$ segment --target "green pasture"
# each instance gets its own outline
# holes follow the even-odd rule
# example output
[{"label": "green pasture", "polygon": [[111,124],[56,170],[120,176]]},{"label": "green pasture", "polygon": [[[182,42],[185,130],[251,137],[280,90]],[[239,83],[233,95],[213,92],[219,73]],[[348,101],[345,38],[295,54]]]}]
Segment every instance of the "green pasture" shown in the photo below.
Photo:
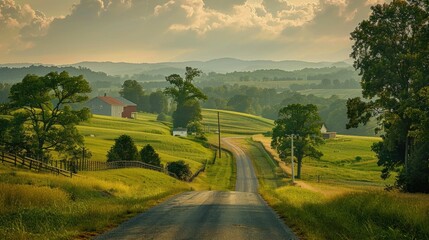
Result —
[{"label": "green pasture", "polygon": [[106,161],[107,152],[114,143],[114,140],[123,134],[127,134],[133,138],[139,150],[147,144],[153,146],[161,158],[162,163],[179,160],[183,160],[190,165],[192,171],[197,170],[207,160],[213,158],[213,151],[203,146],[199,143],[186,138],[175,137],[170,134],[170,127],[163,123],[156,121],[156,115],[152,114],[140,113],[136,119],[127,119],[110,117],[95,115],[87,122],[82,123],[78,127],[79,132],[85,136],[85,147],[93,153],[92,160],[99,161]]},{"label": "green pasture", "polygon": [[[285,178],[276,174],[277,168],[269,157],[248,140],[241,140],[248,154],[252,157],[260,184],[260,192],[265,199],[295,232],[300,238],[307,239],[429,239],[429,196],[422,194],[408,194],[396,192],[385,192],[384,185],[393,183],[393,179],[385,181],[379,177],[381,168],[377,166],[374,154],[370,149],[371,144],[380,140],[377,138],[346,136],[339,136],[335,139],[327,140],[325,145],[318,147],[324,154],[321,160],[304,159],[302,180],[296,180],[296,185],[290,185],[290,178]],[[321,176],[319,183],[317,175]]]},{"label": "green pasture", "polygon": [[217,114],[220,113],[221,134],[238,135],[251,135],[260,133],[264,133],[272,130],[274,122],[271,120],[257,116],[249,114],[223,110],[207,109],[202,110],[203,119],[202,123],[206,132],[216,133],[218,129],[218,119]]}]

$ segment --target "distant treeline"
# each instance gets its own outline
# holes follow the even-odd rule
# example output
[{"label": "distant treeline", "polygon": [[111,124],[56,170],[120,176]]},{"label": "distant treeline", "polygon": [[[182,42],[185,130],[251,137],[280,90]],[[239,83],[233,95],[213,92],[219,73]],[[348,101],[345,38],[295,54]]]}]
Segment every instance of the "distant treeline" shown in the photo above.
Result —
[{"label": "distant treeline", "polygon": [[327,67],[325,68],[306,68],[301,70],[291,71],[286,71],[277,69],[265,70],[259,70],[248,72],[234,72],[222,74],[212,72],[202,76],[201,79],[202,81],[206,80],[211,81],[225,81],[223,82],[232,81],[284,81],[307,80],[317,80],[328,79],[342,81],[348,80],[352,79],[357,81],[359,77],[358,73],[351,67],[342,68],[332,67]]},{"label": "distant treeline", "polygon": [[329,130],[344,134],[365,135],[374,135],[374,122],[368,126],[355,129],[351,129],[347,130],[345,127],[347,122],[347,115],[346,100],[333,96],[329,98],[324,98],[311,95],[303,95],[299,93],[290,91],[277,92],[277,89],[272,89],[234,85],[225,85],[218,87],[207,87],[203,88],[203,92],[208,96],[208,100],[201,105],[206,108],[230,110],[258,115],[275,120],[278,116],[278,112],[281,108],[293,103],[308,104],[313,104],[318,107],[319,113]]}]

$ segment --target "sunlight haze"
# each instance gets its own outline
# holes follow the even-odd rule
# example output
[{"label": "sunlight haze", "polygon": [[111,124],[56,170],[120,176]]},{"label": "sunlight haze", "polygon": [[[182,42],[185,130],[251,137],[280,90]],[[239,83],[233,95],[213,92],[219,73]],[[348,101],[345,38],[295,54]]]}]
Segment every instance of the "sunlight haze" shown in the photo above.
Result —
[{"label": "sunlight haze", "polygon": [[128,0],[0,0],[0,63],[13,63],[24,62],[35,63],[66,64],[84,61],[149,62],[197,60],[207,60],[225,57],[229,57],[247,60],[261,59],[278,60],[332,61],[341,61],[349,58],[351,44],[349,36],[359,22],[368,17],[371,5],[381,1],[371,0],[307,0],[303,1],[291,0],[151,0],[144,1]]}]

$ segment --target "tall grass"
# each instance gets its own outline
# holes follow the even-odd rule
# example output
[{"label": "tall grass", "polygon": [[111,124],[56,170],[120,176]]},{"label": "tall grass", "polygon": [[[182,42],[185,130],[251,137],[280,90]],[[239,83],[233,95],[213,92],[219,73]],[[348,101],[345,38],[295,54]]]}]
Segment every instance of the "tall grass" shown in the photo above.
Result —
[{"label": "tall grass", "polygon": [[222,151],[222,158],[216,157],[216,161],[210,160],[207,166],[205,172],[200,173],[200,176],[196,179],[192,185],[196,190],[234,190],[235,186],[236,174],[236,165],[232,155],[226,151]]},{"label": "tall grass", "polygon": [[[258,156],[254,161],[261,185],[260,192],[270,205],[284,218],[286,223],[300,236],[305,239],[429,239],[429,195],[417,194],[407,194],[395,192],[387,192],[383,190],[383,183],[379,177],[379,169],[376,165],[374,157],[369,147],[376,138],[366,138],[347,136],[340,136],[337,140],[328,141],[323,147],[324,156],[320,162],[307,159],[304,163],[303,170],[307,175],[295,186],[289,186],[277,176],[268,174],[275,169],[266,155],[253,153],[259,149],[254,146],[252,150],[249,143],[245,149],[251,156]],[[314,178],[309,178],[313,174],[320,174],[330,177],[318,184]],[[283,185],[275,185],[269,183],[282,181]],[[359,162],[354,159],[357,155],[362,157]]]},{"label": "tall grass", "polygon": [[118,224],[128,218],[156,204],[164,198],[183,191],[191,189],[190,185],[158,172],[142,169],[130,169],[112,170],[85,174],[81,177],[68,178],[44,174],[39,174],[18,169],[12,169],[0,165],[0,239],[58,239],[87,238]]}]

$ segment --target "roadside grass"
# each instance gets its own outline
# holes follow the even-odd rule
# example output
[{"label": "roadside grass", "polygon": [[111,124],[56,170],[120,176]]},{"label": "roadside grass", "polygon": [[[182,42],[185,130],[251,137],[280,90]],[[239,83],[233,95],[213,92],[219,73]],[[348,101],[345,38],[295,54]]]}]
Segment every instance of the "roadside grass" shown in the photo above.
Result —
[{"label": "roadside grass", "polygon": [[216,159],[213,164],[213,159],[209,160],[205,172],[200,173],[199,177],[194,180],[191,184],[195,190],[219,190],[223,191],[227,190],[231,190],[231,191],[235,189],[236,171],[236,164],[232,155],[232,154],[226,151],[222,151],[222,157],[220,158],[216,157]]},{"label": "roadside grass", "polygon": [[207,131],[213,133],[217,132],[218,128],[218,120],[217,115],[218,111],[220,114],[221,134],[241,135],[250,135],[267,132],[272,130],[273,125],[273,121],[268,119],[256,116],[249,114],[230,111],[223,110],[207,109],[202,109],[203,120],[202,122]]},{"label": "roadside grass", "polygon": [[133,138],[139,150],[147,144],[152,145],[159,155],[163,164],[173,161],[182,160],[189,164],[193,172],[200,168],[202,163],[213,157],[213,151],[190,139],[171,136],[169,127],[163,123],[156,121],[156,115],[153,114],[139,113],[137,119],[127,119],[117,118],[95,115],[87,122],[82,123],[78,127],[79,132],[85,136],[85,147],[89,149],[93,155],[91,160],[100,161],[106,161],[106,156],[108,151],[114,143],[114,140],[123,134],[127,134]]},{"label": "roadside grass", "polygon": [[[255,168],[259,177],[260,185],[260,192],[264,198],[296,233],[300,237],[304,239],[429,239],[429,195],[419,194],[408,194],[396,192],[387,192],[382,189],[386,182],[380,179],[380,169],[376,164],[375,157],[369,147],[378,138],[371,138],[347,136],[339,136],[337,140],[330,140],[324,145],[320,147],[324,153],[324,157],[320,161],[305,159],[303,166],[303,179],[298,181],[296,186],[291,186],[289,181],[274,174],[270,175],[278,180],[272,180],[269,174],[268,166],[273,166],[265,153],[258,154],[262,157],[254,159]],[[254,151],[261,150],[254,146],[253,150],[245,148],[251,156],[255,156]],[[280,181],[285,184],[276,187],[272,182]],[[321,182],[317,182],[316,175],[322,175]],[[356,161],[355,156],[360,156],[362,160]],[[265,146],[270,139],[265,139]],[[261,136],[257,136],[259,141]],[[272,168],[272,173],[276,168]]]},{"label": "roadside grass", "polygon": [[81,177],[68,178],[45,174],[36,173],[0,165],[0,239],[68,239],[73,238],[86,239],[110,228],[158,203],[167,197],[191,189],[190,185],[158,172],[142,169],[126,169],[84,173]]}]

